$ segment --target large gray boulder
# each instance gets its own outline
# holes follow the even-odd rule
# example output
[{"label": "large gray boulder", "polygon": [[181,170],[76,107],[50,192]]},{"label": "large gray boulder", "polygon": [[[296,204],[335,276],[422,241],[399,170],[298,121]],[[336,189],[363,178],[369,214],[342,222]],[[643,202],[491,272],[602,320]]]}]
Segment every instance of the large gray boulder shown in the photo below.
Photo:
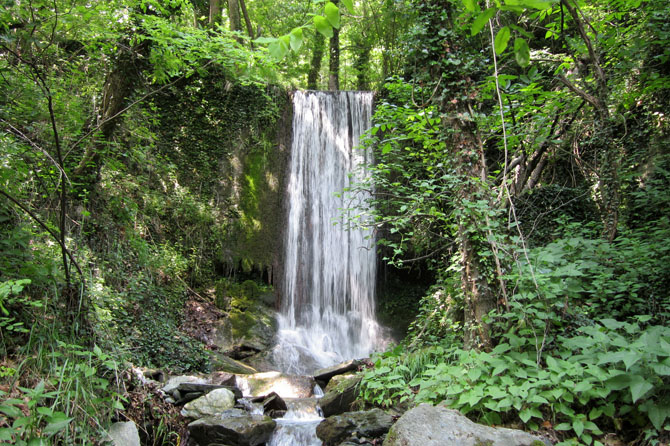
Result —
[{"label": "large gray boulder", "polygon": [[182,410],[181,414],[186,417],[191,418],[199,418],[217,415],[225,411],[234,407],[236,401],[235,396],[231,391],[225,388],[218,388],[186,404]]},{"label": "large gray boulder", "polygon": [[500,428],[495,428],[474,423],[459,412],[442,406],[434,406],[427,404],[421,404],[407,412],[393,425],[384,442],[383,446],[531,446],[541,446],[550,445],[551,443],[540,438],[519,430]]},{"label": "large gray boulder", "polygon": [[251,415],[227,418],[215,417],[208,417],[197,420],[189,424],[190,437],[200,446],[207,446],[211,444],[231,445],[240,446],[255,446],[263,444],[267,442],[271,436],[276,426],[276,422],[269,417],[265,416]]},{"label": "large gray boulder", "polygon": [[338,383],[333,389],[327,391],[323,397],[319,401],[319,405],[325,417],[340,414],[351,410],[351,406],[356,399],[357,395],[358,385],[360,383],[361,377],[355,376]]},{"label": "large gray boulder", "polygon": [[324,446],[333,446],[341,444],[344,440],[354,440],[359,442],[368,439],[378,438],[386,434],[393,424],[393,420],[392,416],[377,408],[368,411],[348,412],[327,418],[317,426],[316,431],[318,438],[322,440]]}]

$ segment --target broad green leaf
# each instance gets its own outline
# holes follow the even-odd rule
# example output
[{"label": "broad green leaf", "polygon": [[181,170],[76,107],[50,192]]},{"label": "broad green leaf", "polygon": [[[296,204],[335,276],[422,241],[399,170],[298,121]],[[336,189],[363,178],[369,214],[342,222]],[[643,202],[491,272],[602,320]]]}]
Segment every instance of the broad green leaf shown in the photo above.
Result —
[{"label": "broad green leaf", "polygon": [[314,24],[317,31],[321,33],[325,37],[330,39],[333,35],[333,28],[325,17],[317,15],[313,17]]},{"label": "broad green leaf", "polygon": [[670,376],[670,366],[666,365],[662,363],[652,363],[651,366],[655,372],[659,375],[666,376]]},{"label": "broad green leaf", "polygon": [[328,21],[333,28],[340,29],[340,14],[339,9],[336,5],[331,2],[327,2],[324,8],[324,13]]},{"label": "broad green leaf", "polygon": [[530,62],[530,52],[529,47],[525,39],[521,38],[516,38],[514,42],[514,47],[515,57],[518,64],[522,67],[527,67]]},{"label": "broad green leaf", "polygon": [[74,419],[72,418],[52,417],[51,422],[50,420],[44,429],[43,432],[48,434],[52,434],[60,431],[67,427],[67,425]]},{"label": "broad green leaf", "polygon": [[476,8],[476,0],[463,0],[464,7],[465,7],[467,11],[471,12],[475,12]]},{"label": "broad green leaf", "polygon": [[4,413],[6,415],[11,418],[17,418],[22,416],[22,412],[16,407],[9,405],[0,405],[0,412]]},{"label": "broad green leaf", "polygon": [[[552,6],[558,0],[520,0],[517,2],[521,6],[528,8],[532,8],[540,10],[546,9]],[[509,4],[509,1],[505,2]]]},{"label": "broad green leaf", "polygon": [[495,37],[494,44],[494,48],[497,55],[501,54],[507,47],[511,34],[510,29],[506,26],[499,30]]},{"label": "broad green leaf", "polygon": [[253,40],[254,43],[263,44],[270,44],[277,41],[279,39],[272,37],[259,37]]},{"label": "broad green leaf", "polygon": [[303,43],[303,32],[302,28],[294,28],[290,34],[290,45],[291,49],[295,52],[299,51]]},{"label": "broad green leaf", "polygon": [[13,437],[12,439],[13,430],[9,428],[0,428],[0,441],[8,441],[6,442],[12,441]]},{"label": "broad green leaf", "polygon": [[349,13],[354,14],[354,9],[353,0],[341,0],[341,3],[345,5],[345,6],[349,12]]},{"label": "broad green leaf", "polygon": [[53,410],[47,407],[37,407],[37,409],[36,409],[38,413],[45,416],[49,416],[53,415]]},{"label": "broad green leaf", "polygon": [[523,409],[519,414],[520,419],[522,420],[524,424],[528,422],[532,416],[531,411],[528,409]]},{"label": "broad green leaf", "polygon": [[650,420],[656,429],[657,431],[661,431],[665,420],[670,414],[670,406],[665,406],[653,404],[649,406],[648,415]]},{"label": "broad green leaf", "polygon": [[471,35],[475,35],[479,33],[483,28],[488,21],[495,15],[496,9],[494,8],[489,8],[477,16],[477,18],[473,22],[471,28]]},{"label": "broad green leaf", "polygon": [[268,50],[271,56],[276,60],[281,60],[287,53],[289,49],[289,36],[282,36],[275,42],[269,45]]},{"label": "broad green leaf", "polygon": [[653,388],[653,385],[647,381],[641,376],[637,375],[632,375],[630,378],[630,390],[633,403],[637,402],[643,395]]},{"label": "broad green leaf", "polygon": [[572,423],[572,427],[578,437],[581,437],[584,429],[584,424],[582,420],[580,419],[574,419]]}]

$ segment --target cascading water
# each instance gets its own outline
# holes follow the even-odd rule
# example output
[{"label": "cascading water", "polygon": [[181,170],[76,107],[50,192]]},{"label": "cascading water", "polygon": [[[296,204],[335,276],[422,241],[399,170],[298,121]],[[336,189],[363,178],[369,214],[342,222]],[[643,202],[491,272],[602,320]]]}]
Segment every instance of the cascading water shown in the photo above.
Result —
[{"label": "cascading water", "polygon": [[357,148],[362,133],[370,127],[374,95],[369,92],[295,92],[294,99],[293,137],[287,195],[288,203],[288,218],[286,226],[282,307],[278,319],[278,344],[273,354],[277,366],[286,373],[303,374],[349,359],[367,356],[377,345],[380,330],[374,315],[374,294],[376,270],[376,259],[373,236],[354,217],[357,206],[363,205],[369,196],[351,196],[343,191],[366,174],[364,165],[370,161],[371,153]]}]

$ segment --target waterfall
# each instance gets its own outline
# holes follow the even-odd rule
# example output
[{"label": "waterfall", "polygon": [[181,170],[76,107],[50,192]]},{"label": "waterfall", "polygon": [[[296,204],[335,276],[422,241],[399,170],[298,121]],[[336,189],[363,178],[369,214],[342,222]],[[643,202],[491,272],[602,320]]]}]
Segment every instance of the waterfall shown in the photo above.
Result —
[{"label": "waterfall", "polygon": [[374,315],[374,294],[376,275],[376,254],[371,230],[361,227],[361,221],[355,218],[358,206],[364,205],[369,195],[353,195],[342,191],[366,175],[365,166],[373,154],[358,147],[361,134],[371,126],[373,95],[369,92],[295,92],[294,99],[293,137],[287,195],[288,208],[285,232],[284,270],[281,311],[278,317],[278,344],[273,353],[277,366],[286,373],[306,373],[349,359],[367,356],[376,346],[379,328]]}]

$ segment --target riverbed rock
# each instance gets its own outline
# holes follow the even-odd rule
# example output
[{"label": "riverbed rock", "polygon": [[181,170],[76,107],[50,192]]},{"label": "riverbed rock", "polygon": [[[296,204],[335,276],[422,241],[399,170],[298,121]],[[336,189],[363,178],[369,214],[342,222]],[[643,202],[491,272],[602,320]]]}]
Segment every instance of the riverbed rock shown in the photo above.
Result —
[{"label": "riverbed rock", "polygon": [[185,417],[192,418],[199,418],[217,415],[225,411],[234,407],[235,403],[235,395],[229,390],[225,388],[218,388],[186,404],[182,410],[181,414]]},{"label": "riverbed rock", "polygon": [[178,388],[180,384],[185,383],[196,383],[205,384],[209,381],[207,379],[199,376],[187,375],[180,375],[176,376],[173,376],[168,379],[166,383],[161,390],[167,394],[171,394]]},{"label": "riverbed rock", "polygon": [[188,425],[190,436],[199,446],[207,446],[215,444],[242,446],[256,446],[266,443],[269,439],[277,423],[268,416],[245,415],[243,416],[231,417],[223,419],[220,417],[208,417],[199,419],[193,422]]},{"label": "riverbed rock", "polygon": [[359,384],[362,377],[354,376],[345,380],[344,380],[332,389],[326,392],[324,396],[319,400],[319,405],[325,417],[328,417],[350,411],[352,403],[356,400],[358,384]]},{"label": "riverbed rock", "polygon": [[239,359],[247,355],[271,349],[274,345],[274,339],[276,332],[276,322],[273,310],[261,304],[249,301],[248,305],[235,305],[229,312],[227,317],[221,319],[214,324],[212,340],[217,349],[235,359]]},{"label": "riverbed rock", "polygon": [[315,382],[311,377],[295,375],[289,375],[274,371],[248,375],[238,376],[238,384],[246,396],[258,396],[267,395],[273,392],[284,398],[301,398],[310,397],[313,393]]},{"label": "riverbed rock", "polygon": [[214,351],[210,353],[210,357],[212,364],[212,368],[220,372],[235,374],[253,374],[258,373],[257,369],[241,362],[233,359],[220,352]]},{"label": "riverbed rock", "polygon": [[108,437],[107,439],[115,446],[140,446],[140,439],[137,427],[133,421],[129,421],[127,422],[118,422],[111,425],[107,433]]},{"label": "riverbed rock", "polygon": [[[214,390],[223,388],[228,390],[232,392],[236,399],[243,397],[241,390],[235,386],[231,386],[217,385],[205,383],[180,383],[176,390],[183,396],[189,394],[198,394],[198,396],[202,396]],[[179,404],[179,400],[178,402],[175,404]]]},{"label": "riverbed rock", "polygon": [[421,404],[403,415],[390,430],[383,444],[385,446],[537,446],[552,445],[549,442],[520,430],[501,428],[495,428],[475,423],[470,420],[459,412],[439,405]]},{"label": "riverbed rock", "polygon": [[351,360],[336,365],[318,370],[314,374],[314,378],[319,384],[327,385],[330,380],[335,376],[344,374],[358,369],[362,362],[358,360]]},{"label": "riverbed rock", "polygon": [[323,446],[336,446],[347,440],[364,441],[367,439],[379,438],[387,433],[393,424],[393,417],[380,409],[376,408],[368,411],[348,412],[327,418],[320,423],[316,429],[316,433],[319,439],[323,440]]},{"label": "riverbed rock", "polygon": [[279,418],[283,417],[288,409],[286,402],[276,393],[272,392],[271,394],[267,395],[264,399],[262,403],[263,407],[263,413],[273,418]]}]

